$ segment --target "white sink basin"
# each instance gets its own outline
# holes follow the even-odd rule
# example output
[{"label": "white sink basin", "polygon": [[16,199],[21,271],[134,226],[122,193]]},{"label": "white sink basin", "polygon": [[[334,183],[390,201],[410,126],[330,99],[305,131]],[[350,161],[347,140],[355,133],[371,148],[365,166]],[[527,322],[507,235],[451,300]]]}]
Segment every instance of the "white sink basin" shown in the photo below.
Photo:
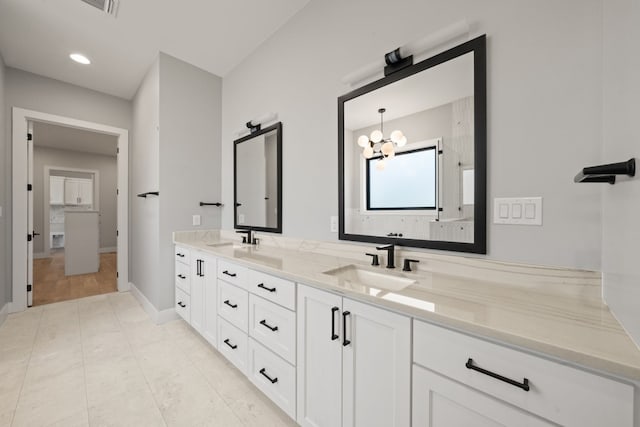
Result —
[{"label": "white sink basin", "polygon": [[213,247],[224,247],[228,246],[234,248],[234,249],[243,248],[244,246],[242,244],[230,241],[222,241],[220,242],[210,243],[206,246]]},{"label": "white sink basin", "polygon": [[398,291],[403,289],[416,283],[415,280],[396,274],[391,274],[387,272],[380,272],[370,269],[354,265],[350,265],[323,272],[325,274],[340,278],[346,284],[357,285],[361,285],[382,290],[393,291]]}]

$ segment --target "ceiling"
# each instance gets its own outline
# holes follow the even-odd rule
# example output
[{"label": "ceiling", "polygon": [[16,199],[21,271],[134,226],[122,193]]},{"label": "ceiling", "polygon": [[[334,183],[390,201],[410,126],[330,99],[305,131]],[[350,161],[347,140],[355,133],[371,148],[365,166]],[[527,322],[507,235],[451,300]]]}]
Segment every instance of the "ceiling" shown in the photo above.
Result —
[{"label": "ceiling", "polygon": [[[0,0],[0,51],[7,66],[31,72],[128,99],[132,99],[142,79],[160,50],[219,76],[224,76],[309,2],[309,0],[192,0],[169,1],[149,0],[120,0],[117,17],[112,17],[79,0]],[[91,59],[92,65],[83,66],[73,62],[68,58],[71,52],[80,52]]]},{"label": "ceiling", "polygon": [[117,137],[109,135],[78,129],[45,123],[35,122],[33,130],[34,147],[43,147],[98,154],[116,157]]}]

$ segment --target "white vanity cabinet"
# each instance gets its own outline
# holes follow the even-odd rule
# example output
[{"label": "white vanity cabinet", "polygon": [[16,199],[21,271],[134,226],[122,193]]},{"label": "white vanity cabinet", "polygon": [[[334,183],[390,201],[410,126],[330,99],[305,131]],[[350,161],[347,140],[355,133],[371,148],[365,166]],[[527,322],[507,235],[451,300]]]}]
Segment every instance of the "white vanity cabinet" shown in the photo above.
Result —
[{"label": "white vanity cabinet", "polygon": [[589,427],[609,426],[633,427],[634,395],[633,386],[551,361],[424,322],[414,320],[413,337],[414,350],[413,391],[413,427],[464,426],[468,425],[481,426],[521,425],[534,426],[550,426],[555,425]]},{"label": "white vanity cabinet", "polygon": [[298,423],[303,426],[326,427],[344,426],[395,427],[410,426],[411,372],[411,322],[410,318],[304,285],[298,285],[298,374]]},{"label": "white vanity cabinet", "polygon": [[200,251],[192,250],[190,255],[191,273],[190,293],[191,299],[191,326],[197,331],[211,344],[217,348],[217,340],[216,342],[217,331],[217,259]]},{"label": "white vanity cabinet", "polygon": [[189,261],[190,259],[190,250],[180,246],[176,246],[174,251],[175,269],[175,307],[176,313],[180,315],[186,322],[191,323],[191,300],[190,296],[191,288],[191,269]]}]

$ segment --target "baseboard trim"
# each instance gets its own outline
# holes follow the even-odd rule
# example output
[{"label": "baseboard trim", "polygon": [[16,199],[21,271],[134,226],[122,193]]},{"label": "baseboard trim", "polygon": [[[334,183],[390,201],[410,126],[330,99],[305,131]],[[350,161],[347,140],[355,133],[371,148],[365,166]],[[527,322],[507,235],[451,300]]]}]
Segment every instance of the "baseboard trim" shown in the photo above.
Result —
[{"label": "baseboard trim", "polygon": [[117,247],[105,247],[99,249],[99,253],[108,253],[117,252]]},{"label": "baseboard trim", "polygon": [[153,322],[157,324],[162,324],[179,318],[179,315],[176,313],[174,308],[167,309],[158,311],[155,307],[142,293],[132,282],[129,282],[130,291],[134,297],[140,303],[142,307],[145,311],[150,317]]},{"label": "baseboard trim", "polygon": [[5,304],[0,310],[0,325],[2,325],[7,318],[9,313],[9,304],[11,303],[5,303]]}]

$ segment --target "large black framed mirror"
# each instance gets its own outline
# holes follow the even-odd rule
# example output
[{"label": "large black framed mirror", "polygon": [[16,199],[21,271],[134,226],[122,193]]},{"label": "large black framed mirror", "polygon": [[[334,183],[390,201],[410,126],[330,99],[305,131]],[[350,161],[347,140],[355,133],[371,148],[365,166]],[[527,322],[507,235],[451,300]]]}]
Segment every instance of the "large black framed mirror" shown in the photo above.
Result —
[{"label": "large black framed mirror", "polygon": [[483,35],[338,97],[339,185],[339,239],[344,240],[377,243],[392,243],[405,246],[486,254],[486,164],[487,160],[486,113],[486,36]]},{"label": "large black framed mirror", "polygon": [[278,233],[282,233],[282,123],[278,122],[234,141],[234,228],[239,229],[247,229]]}]

